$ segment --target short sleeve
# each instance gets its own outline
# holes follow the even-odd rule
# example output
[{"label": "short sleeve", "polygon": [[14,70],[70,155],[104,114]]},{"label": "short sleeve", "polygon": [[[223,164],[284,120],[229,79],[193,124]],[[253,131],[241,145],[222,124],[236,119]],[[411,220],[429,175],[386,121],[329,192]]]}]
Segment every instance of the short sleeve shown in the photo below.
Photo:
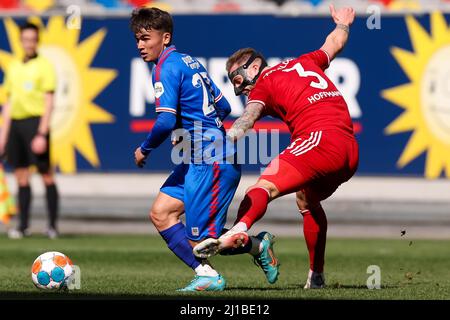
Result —
[{"label": "short sleeve", "polygon": [[210,80],[211,85],[212,93],[214,97],[215,103],[219,102],[222,99],[223,95],[222,93],[215,83],[211,80]]},{"label": "short sleeve", "polygon": [[161,67],[157,66],[154,69],[153,78],[155,97],[156,112],[170,112],[177,115],[177,109],[179,102],[179,93],[181,85],[181,70],[177,69],[175,65],[170,67],[168,64],[164,64]]},{"label": "short sleeve", "polygon": [[270,105],[270,92],[271,91],[266,88],[266,84],[262,78],[262,82],[259,78],[258,80],[260,81],[257,81],[255,87],[251,90],[249,95],[248,98],[247,104],[254,102],[255,102],[262,104],[266,109],[266,106]]},{"label": "short sleeve", "polygon": [[45,61],[42,65],[42,71],[41,69],[42,79],[41,85],[42,87],[42,91],[47,92],[54,92],[56,88],[56,76],[54,67],[51,62],[50,62],[46,60]]},{"label": "short sleeve", "polygon": [[298,58],[305,59],[307,59],[313,61],[313,63],[320,67],[323,71],[329,67],[330,63],[330,59],[328,53],[325,52],[327,51],[321,50],[317,50],[303,55]]}]

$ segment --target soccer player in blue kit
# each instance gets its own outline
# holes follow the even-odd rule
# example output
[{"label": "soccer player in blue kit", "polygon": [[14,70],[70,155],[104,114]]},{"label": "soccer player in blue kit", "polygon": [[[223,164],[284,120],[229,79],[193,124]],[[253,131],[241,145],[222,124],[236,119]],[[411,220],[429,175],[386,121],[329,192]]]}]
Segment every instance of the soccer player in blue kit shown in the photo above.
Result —
[{"label": "soccer player in blue kit", "polygon": [[[225,287],[226,281],[207,261],[193,256],[192,247],[206,238],[217,238],[222,234],[228,209],[239,183],[241,175],[240,165],[226,160],[229,155],[226,148],[210,148],[218,141],[225,141],[226,133],[221,121],[231,112],[229,103],[211,79],[206,70],[195,58],[178,52],[172,43],[173,22],[169,13],[156,8],[142,8],[132,11],[130,26],[135,35],[138,49],[143,60],[156,64],[151,73],[155,91],[157,119],[152,130],[145,140],[135,151],[136,166],[143,167],[151,152],[170,136],[173,130],[182,127],[188,134],[184,139],[193,147],[188,162],[177,165],[160,190],[150,212],[150,217],[157,230],[177,257],[195,271],[196,275],[189,285],[179,290],[184,291],[222,291]],[[264,238],[264,232],[256,237],[250,237],[252,249],[250,252],[267,275],[266,267],[271,256],[272,243]],[[181,222],[180,217],[185,212],[186,226]],[[205,151],[214,150],[209,157],[204,157]],[[200,123],[201,130],[197,129]]]}]

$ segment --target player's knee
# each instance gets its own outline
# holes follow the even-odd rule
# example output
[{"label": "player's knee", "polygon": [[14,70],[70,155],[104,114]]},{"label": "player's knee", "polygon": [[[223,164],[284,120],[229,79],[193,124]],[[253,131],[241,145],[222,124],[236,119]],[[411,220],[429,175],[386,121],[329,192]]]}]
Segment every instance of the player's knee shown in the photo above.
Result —
[{"label": "player's knee", "polygon": [[300,212],[305,211],[316,211],[322,208],[320,202],[314,202],[312,203],[305,200],[299,200],[297,197],[297,205],[299,209]]},{"label": "player's knee", "polygon": [[259,180],[256,184],[248,188],[245,193],[247,193],[251,190],[255,188],[261,188],[266,190],[269,194],[269,196],[271,200],[275,198],[279,195],[279,192],[276,186],[272,183],[266,180]]},{"label": "player's knee", "polygon": [[15,174],[17,182],[20,187],[25,187],[29,185],[29,174],[27,170],[23,169],[19,169],[15,171]]},{"label": "player's knee", "polygon": [[308,203],[306,201],[300,200],[297,199],[297,205],[300,211],[307,210],[309,209]]},{"label": "player's knee", "polygon": [[169,218],[169,213],[164,209],[160,207],[156,206],[155,208],[155,206],[150,210],[149,215],[149,217],[152,222],[157,228],[162,226],[166,224]]},{"label": "player's knee", "polygon": [[55,184],[55,180],[54,179],[53,174],[49,173],[43,173],[42,176],[43,181],[46,186],[52,185]]},{"label": "player's knee", "polygon": [[302,192],[300,191],[296,193],[296,202],[298,207],[300,211],[307,210],[308,210],[308,202],[307,202],[305,194]]},{"label": "player's knee", "polygon": [[298,191],[296,194],[296,199],[297,205],[300,211],[307,210],[311,210],[313,211],[321,208],[321,204],[319,199],[311,194],[308,193],[308,197],[303,191]]}]

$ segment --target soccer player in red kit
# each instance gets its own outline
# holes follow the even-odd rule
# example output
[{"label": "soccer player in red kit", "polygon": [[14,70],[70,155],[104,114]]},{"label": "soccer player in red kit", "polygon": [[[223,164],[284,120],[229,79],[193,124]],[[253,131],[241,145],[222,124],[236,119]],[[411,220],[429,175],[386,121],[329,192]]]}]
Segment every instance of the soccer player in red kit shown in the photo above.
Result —
[{"label": "soccer player in red kit", "polygon": [[310,258],[310,270],[305,288],[322,288],[325,284],[325,279],[323,274],[327,224],[326,216],[320,202],[332,195],[339,186],[350,179],[356,171],[358,163],[358,145],[354,136],[352,123],[345,100],[324,72],[330,63],[346,44],[349,34],[349,28],[356,14],[352,8],[343,8],[336,10],[331,4],[330,11],[336,27],[327,37],[322,47],[318,50],[281,63],[273,67],[268,67],[263,57],[251,48],[240,49],[230,57],[227,63],[228,74],[237,95],[242,94],[248,95],[248,102],[242,116],[236,120],[227,134],[234,141],[244,136],[246,131],[254,126],[254,122],[267,114],[280,119],[288,125],[291,135],[291,144],[274,159],[262,174],[256,184],[249,188],[240,206],[235,224],[230,230],[218,239],[208,239],[198,245],[194,250],[195,254],[206,256],[245,245],[248,240],[247,230],[265,214],[269,202],[281,196],[295,192],[297,205],[304,220],[303,230]]}]

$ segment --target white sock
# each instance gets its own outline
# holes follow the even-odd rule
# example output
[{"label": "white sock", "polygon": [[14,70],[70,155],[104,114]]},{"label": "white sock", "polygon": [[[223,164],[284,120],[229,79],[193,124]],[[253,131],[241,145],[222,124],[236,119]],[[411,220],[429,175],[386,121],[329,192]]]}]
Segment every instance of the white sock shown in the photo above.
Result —
[{"label": "white sock", "polygon": [[252,246],[249,253],[250,254],[253,256],[255,256],[259,254],[262,250],[262,242],[260,239],[253,236],[251,237],[252,245]]},{"label": "white sock", "polygon": [[248,230],[247,225],[243,222],[238,222],[237,224],[232,227],[229,231],[238,232],[246,232]]},{"label": "white sock", "polygon": [[206,264],[202,265],[199,265],[196,269],[195,267],[195,271],[198,276],[210,276],[214,277],[218,275],[217,271],[213,269],[210,265]]}]

